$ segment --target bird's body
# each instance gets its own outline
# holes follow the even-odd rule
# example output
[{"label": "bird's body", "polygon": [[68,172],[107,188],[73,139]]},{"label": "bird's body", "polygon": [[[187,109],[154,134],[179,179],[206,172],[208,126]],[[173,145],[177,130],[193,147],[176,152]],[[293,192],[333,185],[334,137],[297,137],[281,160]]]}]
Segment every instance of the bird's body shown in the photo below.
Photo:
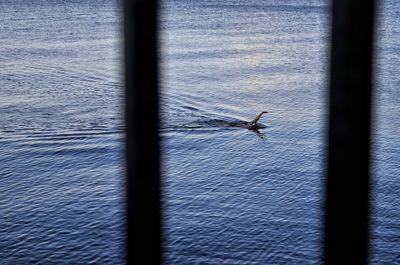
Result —
[{"label": "bird's body", "polygon": [[261,118],[263,114],[268,113],[267,111],[264,111],[262,112],[256,116],[253,120],[249,122],[245,122],[245,127],[250,130],[255,130],[263,128],[265,128],[265,126],[261,124],[259,124],[257,123],[260,118]]},{"label": "bird's body", "polygon": [[210,119],[196,121],[196,123],[194,124],[188,124],[187,127],[194,128],[211,127],[232,128],[243,128],[254,131],[258,131],[259,129],[263,129],[267,127],[263,124],[258,122],[262,116],[264,114],[269,112],[264,111],[259,114],[252,120],[251,121],[235,120],[230,120],[214,119],[208,120]]}]

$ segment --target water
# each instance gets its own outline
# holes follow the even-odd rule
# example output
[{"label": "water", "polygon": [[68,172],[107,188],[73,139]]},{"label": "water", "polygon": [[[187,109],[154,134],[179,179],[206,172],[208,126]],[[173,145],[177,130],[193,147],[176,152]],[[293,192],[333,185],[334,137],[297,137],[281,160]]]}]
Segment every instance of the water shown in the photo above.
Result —
[{"label": "water", "polygon": [[[321,255],[321,228],[323,142],[325,97],[325,68],[327,25],[327,8],[324,1],[233,1],[164,1],[162,8],[162,90],[161,103],[163,122],[161,133],[162,141],[164,207],[166,240],[165,253],[166,264],[308,264],[319,263]],[[257,133],[228,124],[233,121],[253,119],[259,112],[270,111],[259,121],[268,126]]]},{"label": "water", "polygon": [[[234,1],[176,1],[164,1],[162,16],[162,70],[163,157],[165,221],[166,242],[164,247],[166,264],[321,264],[323,174],[326,89],[329,12],[326,1]],[[400,147],[397,140],[399,133],[399,66],[399,2],[387,0],[379,2],[375,66],[376,82],[373,147],[371,246],[370,264],[400,264],[400,202],[398,194],[399,184]],[[257,133],[229,125],[230,121],[250,120],[261,110],[271,111],[261,121],[268,127]]]},{"label": "water", "polygon": [[[164,229],[165,237],[164,252],[165,264],[321,264],[324,142],[328,35],[327,1],[217,0],[164,0],[161,4],[161,117]],[[122,88],[119,22],[121,11],[114,1],[35,1],[9,0],[0,2],[0,264],[121,264],[123,260],[123,177],[121,107]],[[397,195],[400,145],[396,142],[399,131],[399,75],[398,70],[399,2],[387,0],[380,4],[376,62],[376,111],[374,127],[372,240],[371,264],[399,264],[400,201]],[[254,118],[259,112],[270,111],[259,121],[267,127],[255,132],[236,125]]]},{"label": "water", "polygon": [[122,145],[121,106],[122,85],[120,71],[119,9],[112,1],[22,1],[1,1],[0,6],[0,211],[0,264],[121,264],[123,257],[122,249],[123,229]]},{"label": "water", "polygon": [[400,156],[400,145],[398,139],[400,132],[400,120],[399,116],[400,96],[399,83],[400,85],[399,62],[400,51],[398,45],[400,37],[399,31],[400,25],[399,19],[400,5],[397,1],[387,0],[379,3],[378,22],[376,33],[377,36],[376,45],[375,67],[376,79],[374,129],[373,162],[373,177],[372,184],[373,200],[371,238],[372,239],[371,248],[372,252],[371,259],[371,264],[400,264],[400,198],[398,192],[399,188]]}]

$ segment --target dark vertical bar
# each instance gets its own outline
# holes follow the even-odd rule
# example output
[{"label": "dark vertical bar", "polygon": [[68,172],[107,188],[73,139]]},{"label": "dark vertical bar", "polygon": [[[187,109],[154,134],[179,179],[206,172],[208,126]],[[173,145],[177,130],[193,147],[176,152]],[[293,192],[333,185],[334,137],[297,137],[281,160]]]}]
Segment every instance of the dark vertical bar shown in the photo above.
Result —
[{"label": "dark vertical bar", "polygon": [[324,259],[325,264],[367,264],[368,252],[369,179],[369,155],[372,76],[372,57],[374,4],[374,0],[333,0],[333,9],[330,78],[330,104],[327,181]]},{"label": "dark vertical bar", "polygon": [[157,21],[157,0],[124,0],[125,63],[125,77],[126,95],[125,110],[126,128],[127,204],[127,231],[126,254],[127,264],[161,264],[160,180],[159,167],[158,111]]}]

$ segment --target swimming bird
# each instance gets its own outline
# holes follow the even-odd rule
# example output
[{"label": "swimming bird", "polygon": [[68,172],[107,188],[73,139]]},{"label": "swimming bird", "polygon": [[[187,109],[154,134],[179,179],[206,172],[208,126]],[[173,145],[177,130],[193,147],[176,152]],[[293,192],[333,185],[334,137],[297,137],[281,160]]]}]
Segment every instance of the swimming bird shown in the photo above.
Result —
[{"label": "swimming bird", "polygon": [[265,128],[266,127],[260,124],[257,124],[258,120],[259,121],[263,114],[268,113],[267,111],[262,111],[261,113],[256,116],[253,120],[249,122],[245,122],[244,125],[247,129],[252,130],[257,130],[261,128]]},{"label": "swimming bird", "polygon": [[232,128],[245,128],[253,131],[258,132],[259,129],[263,129],[267,127],[264,124],[258,123],[264,113],[270,113],[266,111],[264,111],[260,113],[251,121],[236,120],[229,120],[213,119],[199,120],[193,123],[186,124],[184,127],[187,128],[196,128],[211,127]]}]

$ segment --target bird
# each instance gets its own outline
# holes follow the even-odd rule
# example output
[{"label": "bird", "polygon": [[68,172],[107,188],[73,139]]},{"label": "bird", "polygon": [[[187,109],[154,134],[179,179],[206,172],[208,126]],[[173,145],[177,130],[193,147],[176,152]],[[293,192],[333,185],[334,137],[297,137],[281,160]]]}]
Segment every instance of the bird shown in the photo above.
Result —
[{"label": "bird", "polygon": [[269,113],[267,111],[263,111],[257,115],[252,121],[246,122],[243,123],[244,127],[250,130],[256,130],[261,128],[265,128],[265,126],[257,123],[259,121],[263,114]]}]

